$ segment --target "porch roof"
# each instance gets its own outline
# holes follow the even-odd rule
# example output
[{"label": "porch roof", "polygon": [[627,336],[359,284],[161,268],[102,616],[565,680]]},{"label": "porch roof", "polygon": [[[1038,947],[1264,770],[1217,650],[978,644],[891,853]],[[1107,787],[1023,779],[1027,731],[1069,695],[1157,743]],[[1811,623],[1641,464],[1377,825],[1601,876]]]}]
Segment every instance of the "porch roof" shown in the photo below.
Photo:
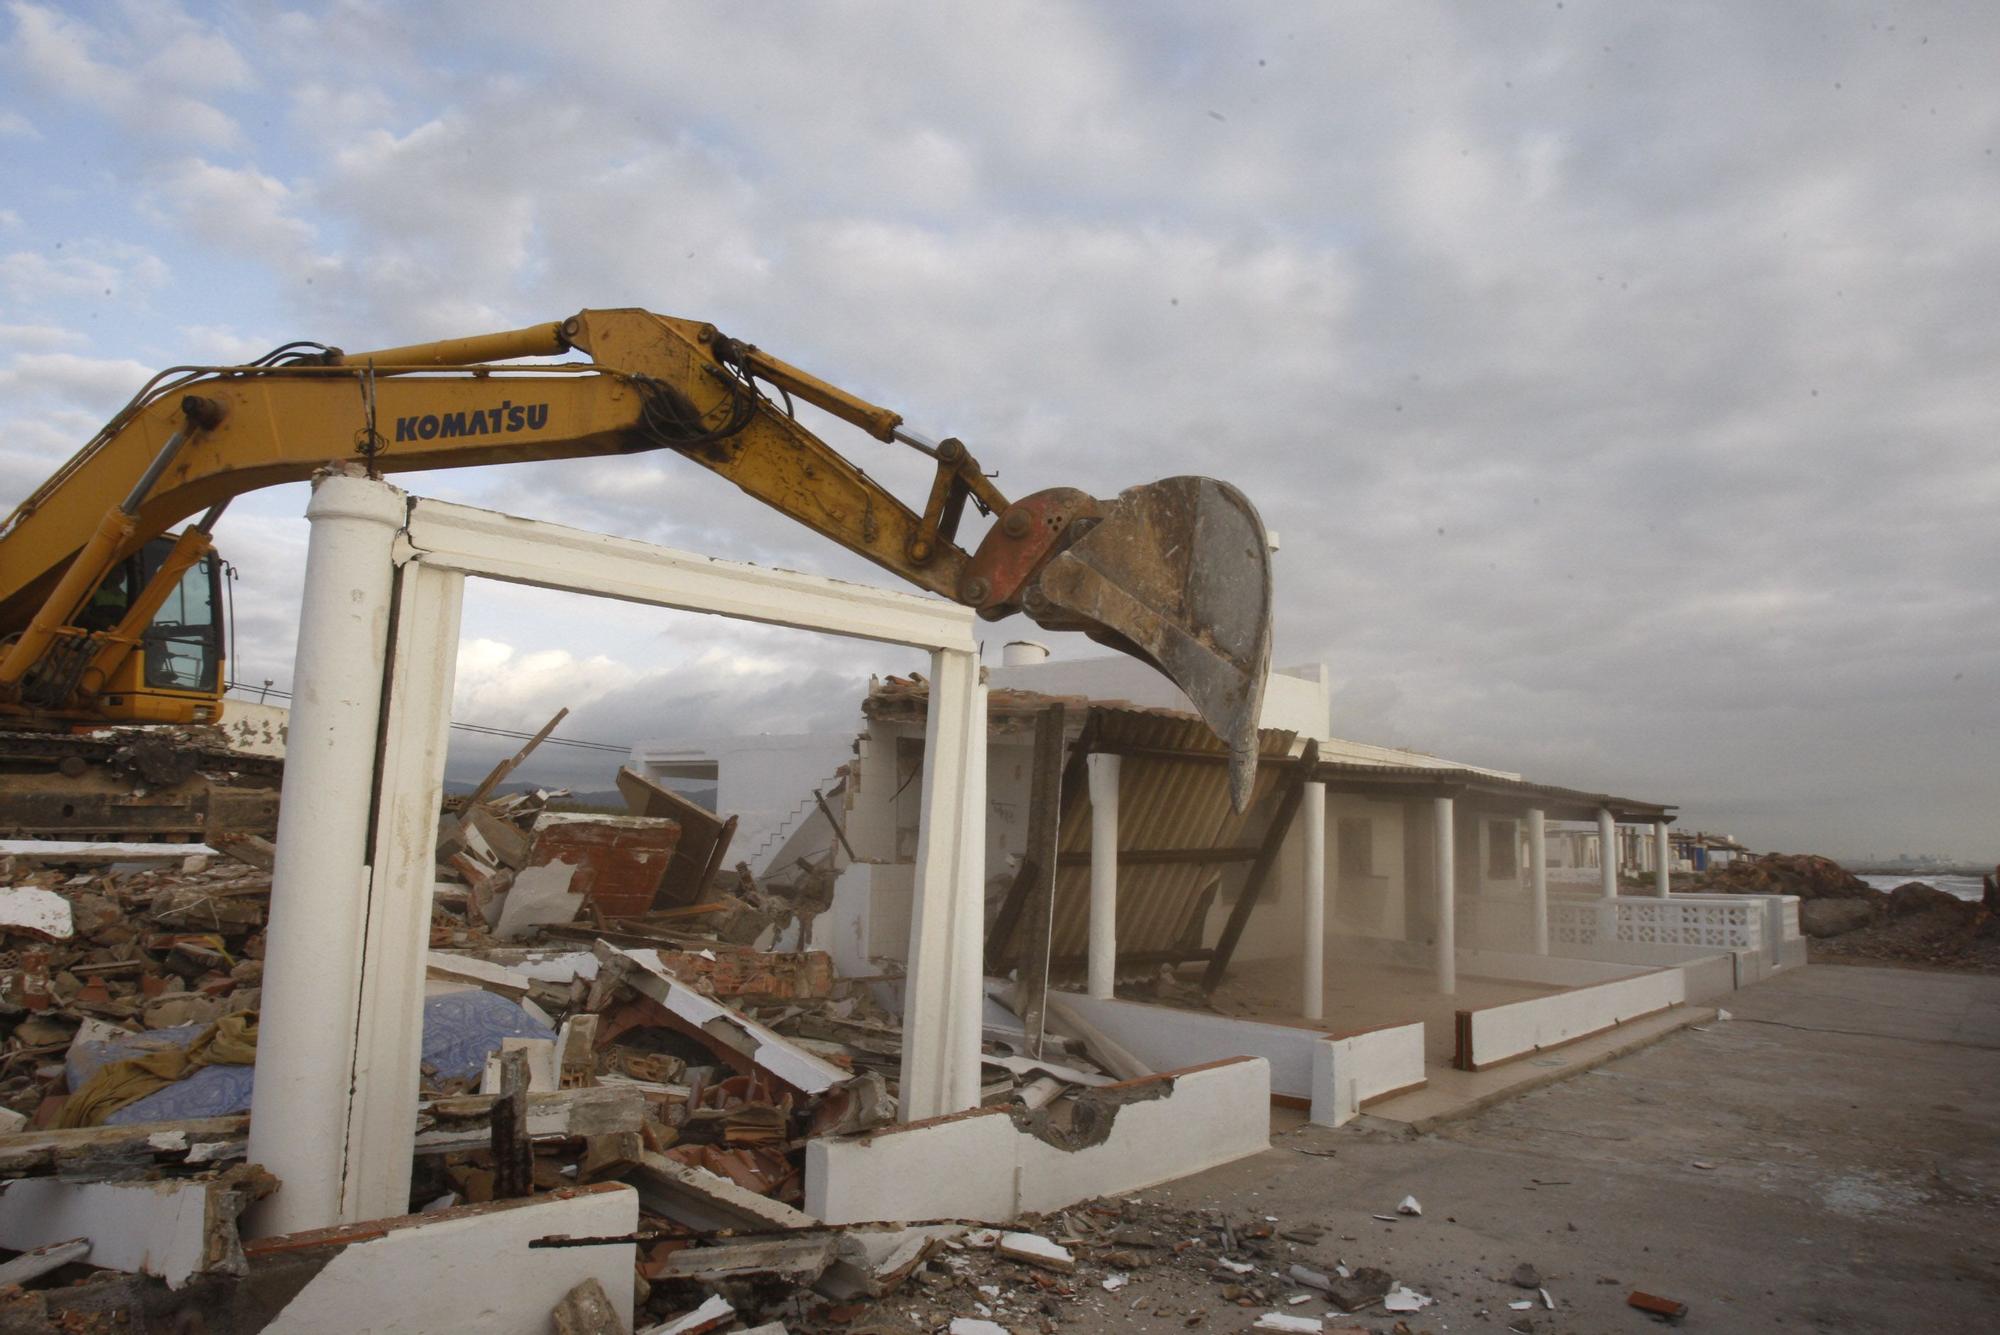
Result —
[{"label": "porch roof", "polygon": [[1607,809],[1621,822],[1648,823],[1671,822],[1677,815],[1677,805],[1648,802],[1616,795],[1499,777],[1485,772],[1463,769],[1415,768],[1323,760],[1313,767],[1311,778],[1335,791],[1396,798],[1431,797],[1468,798],[1493,807],[1539,808],[1555,819],[1593,820],[1600,809]]}]

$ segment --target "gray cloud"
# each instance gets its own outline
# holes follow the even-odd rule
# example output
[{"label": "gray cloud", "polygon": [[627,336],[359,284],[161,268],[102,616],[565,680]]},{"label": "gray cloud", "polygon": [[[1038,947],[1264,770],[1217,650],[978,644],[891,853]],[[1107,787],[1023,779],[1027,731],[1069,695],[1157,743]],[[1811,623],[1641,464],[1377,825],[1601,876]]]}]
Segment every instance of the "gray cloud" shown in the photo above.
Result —
[{"label": "gray cloud", "polygon": [[[555,318],[585,304],[636,304],[711,320],[972,445],[1015,491],[1066,483],[1104,492],[1174,471],[1210,472],[1243,485],[1281,534],[1279,660],[1331,662],[1343,729],[1562,782],[1683,802],[1690,820],[1779,847],[1995,855],[1993,753],[2000,722],[2000,553],[1991,369],[2000,357],[1995,14],[1972,6],[1885,17],[1857,7],[1678,6],[1673,12],[1576,3],[1534,11],[1449,5],[1156,7],[1143,25],[1079,6],[588,7],[552,23],[545,8],[513,4],[236,17],[226,36],[285,74],[302,156],[225,151],[144,169],[169,261],[259,265],[303,335],[358,346]],[[419,489],[700,550],[872,579],[869,569],[674,459],[646,457],[410,479]],[[652,702],[684,691],[689,725],[805,716],[864,676],[863,655],[791,649],[797,683],[636,672],[577,718],[600,733],[646,727]],[[907,496],[922,493],[919,463],[849,434],[839,443]],[[64,277],[24,261],[16,279],[53,294]],[[187,323],[238,327],[232,311],[181,307]]]}]

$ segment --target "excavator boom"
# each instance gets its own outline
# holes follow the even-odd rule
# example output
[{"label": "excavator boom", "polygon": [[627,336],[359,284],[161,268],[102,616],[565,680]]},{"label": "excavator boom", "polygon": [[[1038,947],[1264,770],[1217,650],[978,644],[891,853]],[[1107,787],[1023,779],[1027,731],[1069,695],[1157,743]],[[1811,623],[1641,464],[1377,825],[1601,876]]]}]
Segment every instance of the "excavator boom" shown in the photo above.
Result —
[{"label": "excavator boom", "polygon": [[[0,527],[0,707],[17,717],[35,708],[80,722],[107,717],[106,701],[135,637],[131,625],[87,630],[77,624],[85,604],[110,569],[187,517],[215,507],[248,490],[305,478],[331,461],[359,461],[376,473],[670,450],[714,471],[788,516],[914,583],[996,619],[1020,610],[1047,628],[1079,630],[1150,663],[1179,685],[1230,750],[1235,801],[1247,799],[1257,752],[1255,730],[1269,652],[1271,584],[1264,529],[1249,501],[1225,482],[1175,476],[1104,500],[1061,487],[1009,501],[959,440],[931,441],[904,427],[901,417],[699,322],[613,308],[509,332],[359,353],[295,344],[251,366],[178,368],[162,374]],[[904,442],[935,462],[934,482],[921,510],[903,503],[792,416],[797,397],[882,440]],[[957,541],[966,504],[997,519],[973,551]],[[185,561],[159,567],[177,579]]]}]

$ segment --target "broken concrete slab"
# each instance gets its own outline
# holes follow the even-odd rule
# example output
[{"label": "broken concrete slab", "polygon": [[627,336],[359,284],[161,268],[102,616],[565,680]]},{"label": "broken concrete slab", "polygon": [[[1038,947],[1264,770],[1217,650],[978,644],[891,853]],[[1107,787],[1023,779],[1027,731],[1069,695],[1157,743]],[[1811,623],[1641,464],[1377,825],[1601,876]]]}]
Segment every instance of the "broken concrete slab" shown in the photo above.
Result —
[{"label": "broken concrete slab", "polygon": [[[587,1138],[640,1130],[647,1103],[643,1091],[629,1086],[605,1085],[527,1095],[527,1131],[530,1138]],[[494,1095],[474,1094],[434,1100],[422,1105],[415,1149],[420,1155],[473,1151],[489,1145],[491,1110],[498,1097]]]},{"label": "broken concrete slab", "polygon": [[835,1260],[814,1286],[816,1292],[837,1301],[880,1298],[895,1290],[948,1241],[967,1232],[960,1225],[930,1225],[904,1229],[850,1230],[839,1236]]},{"label": "broken concrete slab", "polygon": [[1073,1273],[1076,1268],[1075,1258],[1068,1249],[1037,1234],[1021,1232],[1009,1232],[1002,1235],[997,1245],[998,1254],[1010,1259],[1061,1273]]},{"label": "broken concrete slab", "polygon": [[699,1307],[670,1320],[643,1328],[635,1335],[703,1335],[734,1323],[735,1313],[733,1306],[720,1295],[710,1295]]},{"label": "broken concrete slab", "polygon": [[526,940],[539,927],[574,922],[585,902],[579,887],[575,884],[578,867],[560,862],[547,862],[517,872],[500,903],[493,934],[502,941]]},{"label": "broken concrete slab", "polygon": [[28,1178],[8,1182],[0,1193],[0,1247],[25,1251],[80,1237],[90,1239],[92,1263],[101,1267],[156,1276],[177,1289],[201,1271],[244,1274],[245,1264],[236,1218],[253,1201],[275,1189],[276,1179],[254,1166],[242,1165],[211,1176],[160,1181],[71,1182],[50,1178]]},{"label": "broken concrete slab", "polygon": [[790,1206],[755,1193],[705,1169],[688,1166],[659,1154],[647,1153],[627,1182],[638,1191],[645,1210],[672,1220],[698,1232],[779,1230],[814,1227],[818,1220]]},{"label": "broken concrete slab", "polygon": [[0,888],[0,932],[24,935],[52,942],[71,940],[75,927],[71,901],[56,891],[30,886]]},{"label": "broken concrete slab", "polygon": [[[0,1136],[0,1178],[12,1179],[63,1172],[88,1164],[101,1172],[115,1165],[149,1168],[157,1163],[174,1161],[179,1155],[160,1151],[151,1142],[160,1129],[157,1125],[139,1125],[32,1131]],[[177,1121],[172,1128],[185,1135],[190,1145],[185,1158],[192,1162],[196,1151],[219,1142],[234,1146],[238,1158],[249,1126],[247,1115]]]},{"label": "broken concrete slab", "polygon": [[214,855],[217,850],[205,844],[102,841],[72,841],[0,838],[0,856],[11,857],[31,864],[70,865],[131,863],[180,864],[193,855]]},{"label": "broken concrete slab", "polygon": [[815,1095],[848,1078],[849,1072],[810,1053],[788,1039],[680,982],[663,966],[658,951],[650,949],[623,949],[599,940],[594,948],[599,959],[642,995],[659,1004],[674,1019],[748,1063],[803,1092]]},{"label": "broken concrete slab", "polygon": [[763,1277],[811,1283],[833,1262],[837,1238],[831,1233],[815,1233],[797,1237],[773,1239],[724,1240],[713,1245],[691,1247],[673,1253],[659,1269],[656,1278],[700,1280],[706,1282],[728,1279]]},{"label": "broken concrete slab", "polygon": [[583,1247],[535,1247],[537,1240],[554,1237],[619,1237],[635,1231],[638,1221],[637,1194],[617,1184],[602,1184],[514,1201],[504,1201],[260,1239],[245,1248],[253,1271],[301,1257],[333,1254],[265,1328],[266,1335],[317,1335],[321,1332],[385,1329],[385,1303],[393,1302],[393,1329],[413,1331],[475,1331],[485,1335],[548,1335],[554,1308],[575,1286],[594,1278],[601,1286],[623,1328],[629,1328],[632,1315],[634,1247],[630,1242]]},{"label": "broken concrete slab", "polygon": [[1119,1195],[1262,1151],[1269,1146],[1269,1067],[1261,1058],[1238,1058],[1107,1087],[1083,1096],[1103,1103],[1081,1136],[1036,1125],[1033,1115],[987,1107],[887,1128],[854,1138],[814,1138],[806,1146],[805,1209],[832,1223],[947,1218],[1005,1222],[1026,1211],[1045,1212],[1093,1197]]}]

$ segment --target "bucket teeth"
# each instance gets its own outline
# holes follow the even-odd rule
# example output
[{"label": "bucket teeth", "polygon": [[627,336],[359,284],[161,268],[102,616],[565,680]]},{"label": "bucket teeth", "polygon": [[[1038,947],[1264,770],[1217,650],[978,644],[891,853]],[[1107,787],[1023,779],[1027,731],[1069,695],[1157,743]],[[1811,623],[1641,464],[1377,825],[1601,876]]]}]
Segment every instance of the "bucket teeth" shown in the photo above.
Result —
[{"label": "bucket teeth", "polygon": [[1100,520],[1046,563],[1035,580],[1040,596],[1097,638],[1144,657],[1178,685],[1230,752],[1230,795],[1238,811],[1249,801],[1258,755],[1257,725],[1270,653],[1272,586],[1267,534],[1255,508],[1238,489],[1212,478],[1180,475],[1129,489],[1105,506]]}]

